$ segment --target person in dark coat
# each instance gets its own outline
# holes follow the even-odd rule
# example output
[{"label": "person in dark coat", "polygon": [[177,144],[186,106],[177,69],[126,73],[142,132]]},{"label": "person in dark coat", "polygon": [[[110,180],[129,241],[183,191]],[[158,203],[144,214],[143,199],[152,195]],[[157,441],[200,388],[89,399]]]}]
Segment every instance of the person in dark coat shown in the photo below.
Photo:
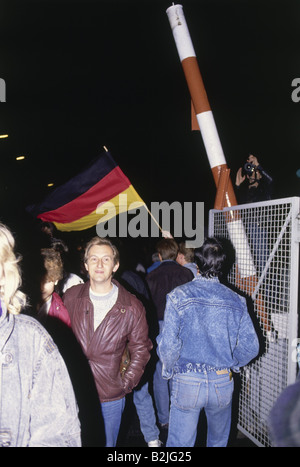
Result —
[{"label": "person in dark coat", "polygon": [[[166,304],[166,295],[178,286],[193,280],[194,276],[191,270],[182,266],[176,262],[178,251],[178,243],[172,238],[162,238],[157,245],[157,250],[161,264],[154,270],[149,273],[146,278],[152,300],[155,307],[159,324],[159,328],[161,333],[164,317],[164,312]],[[153,390],[158,419],[161,427],[167,427],[169,420],[169,406],[170,402],[169,387],[168,381],[162,378],[162,368],[161,363],[158,359],[153,378]]]}]

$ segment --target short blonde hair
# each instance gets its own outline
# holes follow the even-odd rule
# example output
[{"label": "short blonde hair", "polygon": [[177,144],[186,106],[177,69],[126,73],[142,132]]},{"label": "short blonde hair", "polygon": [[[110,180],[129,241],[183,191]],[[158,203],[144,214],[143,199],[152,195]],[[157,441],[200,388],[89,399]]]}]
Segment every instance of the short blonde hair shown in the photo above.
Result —
[{"label": "short blonde hair", "polygon": [[4,224],[0,223],[0,264],[2,267],[2,272],[4,279],[4,285],[1,287],[0,296],[4,302],[8,311],[12,314],[18,314],[26,304],[26,295],[19,290],[22,282],[19,264],[21,257],[16,255],[14,251],[15,245],[15,241],[13,236],[9,229]]},{"label": "short blonde hair", "polygon": [[115,245],[108,239],[106,238],[97,237],[93,237],[87,244],[85,250],[84,258],[84,262],[87,263],[88,259],[89,250],[95,245],[99,246],[106,245],[110,247],[112,249],[113,253],[114,265],[115,265],[120,262],[119,261],[119,252]]},{"label": "short blonde hair", "polygon": [[163,238],[158,241],[156,248],[157,252],[161,255],[162,260],[174,260],[175,262],[178,252],[178,246],[177,242],[173,239],[169,238]]}]

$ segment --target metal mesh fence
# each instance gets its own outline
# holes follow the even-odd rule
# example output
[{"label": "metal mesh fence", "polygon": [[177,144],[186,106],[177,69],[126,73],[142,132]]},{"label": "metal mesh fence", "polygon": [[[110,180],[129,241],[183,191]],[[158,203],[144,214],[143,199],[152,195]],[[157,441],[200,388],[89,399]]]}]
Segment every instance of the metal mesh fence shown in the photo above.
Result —
[{"label": "metal mesh fence", "polygon": [[267,425],[268,415],[276,400],[285,387],[295,381],[297,370],[296,348],[298,333],[298,292],[299,204],[300,198],[289,198],[226,208],[221,211],[211,210],[209,216],[209,235],[228,239],[233,247],[234,257],[228,276],[229,283],[245,293],[249,300],[249,311],[254,313],[258,326],[258,332],[261,342],[261,349],[259,357],[241,370],[241,386],[239,398],[238,428],[258,446],[271,446]]}]

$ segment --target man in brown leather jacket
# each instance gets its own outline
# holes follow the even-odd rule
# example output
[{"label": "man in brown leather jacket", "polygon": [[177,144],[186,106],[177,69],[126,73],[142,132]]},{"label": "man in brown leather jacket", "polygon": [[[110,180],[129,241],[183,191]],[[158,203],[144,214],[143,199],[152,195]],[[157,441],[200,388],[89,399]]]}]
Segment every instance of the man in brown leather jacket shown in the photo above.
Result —
[{"label": "man in brown leather jacket", "polygon": [[[70,315],[72,328],[89,362],[94,377],[100,400],[105,429],[107,447],[112,447],[116,445],[122,414],[125,403],[125,395],[130,392],[139,382],[149,358],[152,343],[148,336],[148,328],[145,310],[141,302],[116,281],[112,278],[119,266],[119,254],[117,249],[109,240],[98,237],[94,237],[86,246],[84,261],[90,279],[84,284],[80,284],[68,289],[63,298]],[[120,363],[127,344],[130,355],[130,364],[122,378],[120,371]]]}]

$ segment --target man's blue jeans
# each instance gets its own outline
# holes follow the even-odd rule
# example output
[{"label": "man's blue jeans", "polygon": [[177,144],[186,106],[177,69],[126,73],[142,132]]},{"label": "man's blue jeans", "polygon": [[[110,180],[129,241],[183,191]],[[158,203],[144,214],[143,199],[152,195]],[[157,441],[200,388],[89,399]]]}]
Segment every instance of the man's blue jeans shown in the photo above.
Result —
[{"label": "man's blue jeans", "polygon": [[116,445],[120,427],[122,415],[125,405],[125,397],[115,401],[105,402],[101,403],[101,407],[105,430],[106,440],[106,447],[115,447]]},{"label": "man's blue jeans", "polygon": [[193,447],[197,436],[197,426],[201,409],[204,408],[207,420],[207,447],[226,447],[228,441],[231,425],[232,396],[233,392],[233,380],[229,369],[226,374],[218,374],[214,371],[206,373],[186,373],[174,375],[172,382],[171,403],[168,437],[166,447]]},{"label": "man's blue jeans", "polygon": [[[154,373],[153,378],[153,391],[154,397],[157,413],[158,420],[161,425],[169,423],[169,410],[170,402],[169,385],[169,381],[162,377],[162,362],[158,359]],[[163,321],[159,321],[159,332],[162,332],[163,325]]]},{"label": "man's blue jeans", "polygon": [[152,398],[149,392],[148,383],[147,381],[142,387],[133,391],[133,399],[139,419],[140,423],[140,427],[144,437],[146,443],[159,439],[159,430],[156,424],[156,419],[154,407]]}]

